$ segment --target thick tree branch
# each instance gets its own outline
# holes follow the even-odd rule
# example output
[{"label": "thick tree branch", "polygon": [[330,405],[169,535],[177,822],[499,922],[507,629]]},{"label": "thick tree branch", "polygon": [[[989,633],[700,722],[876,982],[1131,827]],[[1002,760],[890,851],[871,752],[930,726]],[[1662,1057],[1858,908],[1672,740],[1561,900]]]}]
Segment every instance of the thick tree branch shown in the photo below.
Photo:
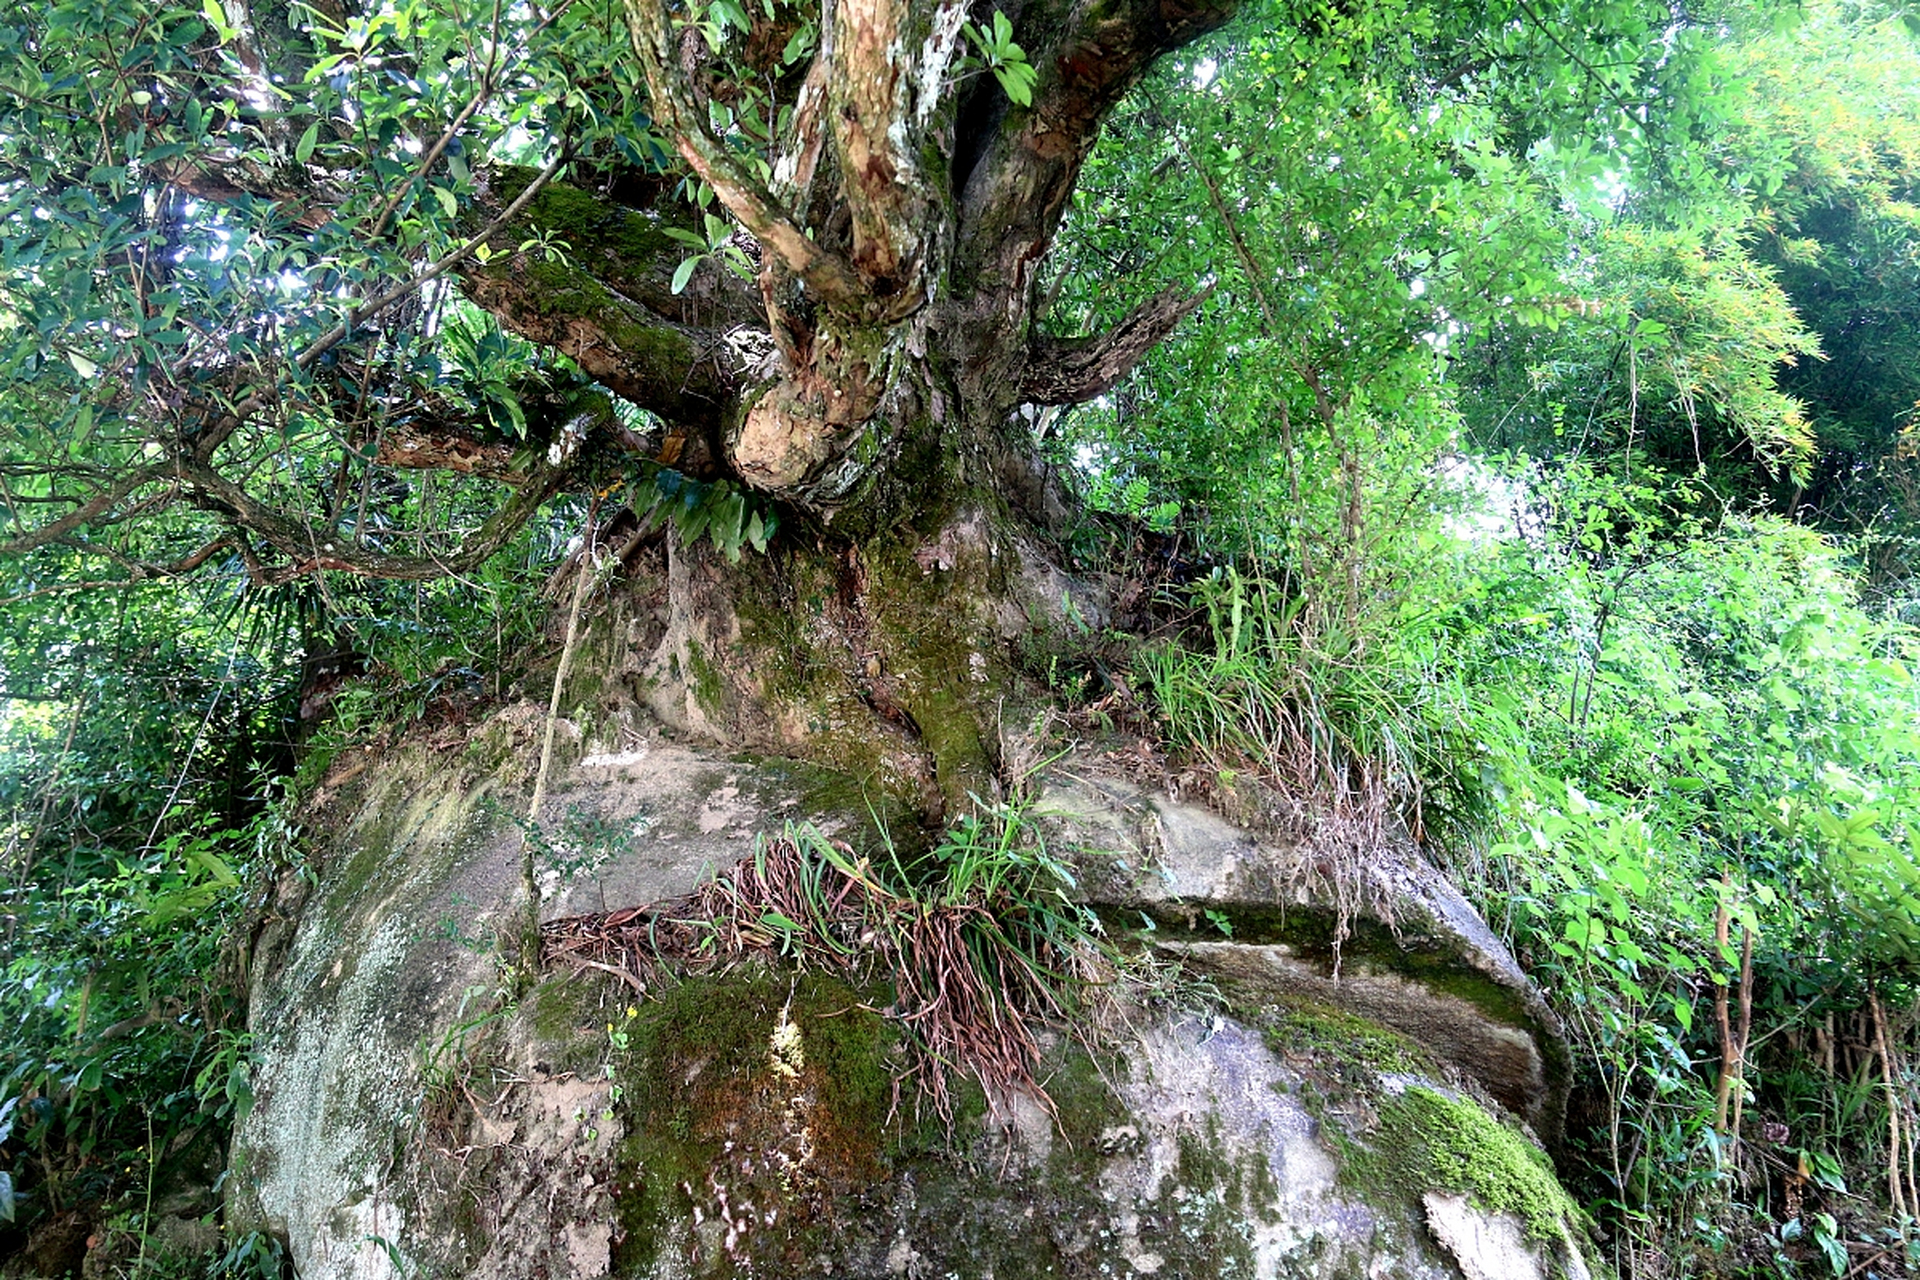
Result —
[{"label": "thick tree branch", "polygon": [[876,295],[900,298],[893,314],[905,315],[923,302],[929,240],[948,224],[943,210],[934,210],[949,197],[944,173],[929,173],[923,159],[945,151],[926,144],[941,120],[941,104],[967,16],[966,0],[943,0],[935,6],[916,5],[910,0],[840,0],[832,6],[834,67],[828,81],[828,118],[851,217],[853,266]]},{"label": "thick tree branch", "polygon": [[1021,401],[1037,405],[1066,405],[1084,402],[1108,391],[1150,350],[1162,340],[1211,293],[1211,285],[1191,293],[1181,286],[1170,287],[1149,298],[1105,334],[1073,339],[1038,338],[1032,343],[1028,367],[1021,384]]},{"label": "thick tree branch", "polygon": [[[551,237],[567,244],[565,263],[662,320],[688,330],[722,332],[742,326],[765,327],[764,305],[756,285],[715,263],[702,264],[677,293],[672,290],[673,273],[689,253],[688,245],[669,234],[670,218],[657,212],[632,209],[591,191],[561,182],[551,182],[533,196],[515,218],[500,224],[493,248],[507,252],[530,239]],[[504,204],[514,202],[537,173],[532,168],[510,167],[492,171],[476,197],[476,206],[489,222],[498,222],[497,211]],[[551,275],[537,260],[523,260],[521,265]]]},{"label": "thick tree branch", "polygon": [[964,355],[968,367],[987,384],[1007,382],[1007,363],[1025,358],[1024,347],[1009,353],[989,339],[993,333],[1025,332],[1038,264],[1050,246],[1104,116],[1160,56],[1221,25],[1236,10],[1237,0],[1058,0],[1054,6],[1030,5],[1016,28],[1039,76],[1031,109],[981,106],[977,95],[998,91],[983,80],[962,122],[959,210],[960,257],[955,270],[955,296],[973,299],[961,333],[978,335]]},{"label": "thick tree branch", "polygon": [[514,332],[539,345],[564,353],[607,389],[677,425],[708,432],[720,426],[736,394],[734,353],[721,335],[677,325],[609,289],[575,266],[559,262],[536,263],[517,255],[468,272],[464,282],[467,295]]},{"label": "thick tree branch", "polygon": [[[229,535],[221,535],[173,562],[161,563],[140,560],[108,545],[73,537],[61,539],[59,543],[83,554],[102,557],[126,570],[127,578],[83,584],[89,588],[124,586],[184,576],[198,568],[218,553],[235,548],[235,540]],[[69,583],[17,596],[12,600],[19,600],[56,591],[74,589],[78,584]]]},{"label": "thick tree branch", "polygon": [[794,104],[792,124],[787,143],[774,167],[773,191],[792,208],[805,209],[811,201],[814,180],[825,144],[825,133],[822,116],[827,100],[828,66],[826,57],[817,57],[799,91]]},{"label": "thick tree branch", "polygon": [[658,118],[671,134],[682,157],[765,250],[773,254],[822,301],[832,308],[855,316],[867,310],[869,295],[850,263],[821,247],[726,145],[714,137],[676,56],[674,31],[665,0],[623,0],[632,44],[641,62]]},{"label": "thick tree branch", "polygon": [[410,422],[390,426],[379,433],[372,462],[376,465],[401,470],[433,469],[476,475],[511,485],[525,482],[525,474],[514,474],[514,460],[518,450],[510,444],[481,441],[456,431],[436,430]]}]

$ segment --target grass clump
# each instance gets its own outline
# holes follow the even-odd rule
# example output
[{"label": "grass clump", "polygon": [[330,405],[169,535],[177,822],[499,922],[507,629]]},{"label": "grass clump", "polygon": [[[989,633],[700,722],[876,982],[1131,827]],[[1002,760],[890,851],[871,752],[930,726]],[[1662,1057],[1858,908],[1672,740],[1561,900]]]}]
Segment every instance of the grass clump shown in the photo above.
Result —
[{"label": "grass clump", "polygon": [[712,970],[752,959],[835,973],[857,984],[880,978],[891,983],[894,1001],[886,1011],[908,1047],[904,1077],[949,1122],[955,1111],[954,1074],[973,1077],[990,1095],[1022,1091],[1053,1107],[1035,1075],[1040,1055],[1034,1025],[1066,1018],[1084,985],[1104,973],[1111,955],[1095,916],[1071,900],[1072,876],[1015,808],[982,805],[922,855],[904,858],[892,845],[869,857],[809,826],[793,825],[757,841],[753,854],[680,901],[548,923],[546,955],[617,969],[644,986],[662,962]]}]

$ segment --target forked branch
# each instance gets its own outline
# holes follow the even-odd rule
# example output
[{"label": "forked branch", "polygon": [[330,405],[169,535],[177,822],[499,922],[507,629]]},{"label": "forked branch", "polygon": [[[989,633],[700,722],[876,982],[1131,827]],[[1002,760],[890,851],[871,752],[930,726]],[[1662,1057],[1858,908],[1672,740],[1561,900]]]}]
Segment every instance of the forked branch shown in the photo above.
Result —
[{"label": "forked branch", "polygon": [[828,306],[852,314],[863,310],[869,296],[847,261],[816,243],[739,157],[713,135],[676,58],[673,25],[664,0],[625,0],[624,9],[632,44],[641,63],[660,123],[666,126],[683,158],[766,251],[773,253]]}]

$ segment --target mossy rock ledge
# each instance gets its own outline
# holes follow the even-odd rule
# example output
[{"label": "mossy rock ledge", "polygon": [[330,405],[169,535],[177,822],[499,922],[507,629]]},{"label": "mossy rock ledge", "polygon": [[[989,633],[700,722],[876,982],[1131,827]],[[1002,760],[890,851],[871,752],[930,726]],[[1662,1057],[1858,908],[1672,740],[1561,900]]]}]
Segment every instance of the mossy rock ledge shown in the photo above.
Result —
[{"label": "mossy rock ledge", "polygon": [[[227,1187],[231,1224],[281,1235],[302,1280],[761,1277],[1273,1277],[1525,1280],[1596,1275],[1585,1227],[1521,1116],[1538,1120],[1548,1085],[1509,1101],[1507,1084],[1460,1069],[1443,1027],[1344,992],[1392,977],[1477,1011],[1490,1036],[1550,1039],[1518,985],[1497,980],[1431,917],[1396,916],[1415,959],[1397,967],[1363,921],[1347,944],[1340,978],[1308,981],[1326,926],[1294,888],[1261,904],[1247,857],[1206,881],[1212,839],[1262,847],[1209,814],[1063,766],[1041,800],[1055,841],[1074,843],[1097,909],[1151,914],[1162,942],[1218,975],[1224,998],[1183,1010],[1176,992],[1117,1018],[1092,1051],[1065,1034],[1047,1043],[1044,1082],[1052,1104],[961,1088],[951,1125],[921,1114],[893,1085],[904,1053],[883,986],[766,966],[658,982],[644,994],[600,971],[554,972],[507,1004],[495,934],[511,934],[520,913],[520,812],[539,750],[540,708],[500,711],[452,753],[416,744],[337,761],[314,802],[312,868],[282,885],[280,921],[260,935],[250,1019],[258,1050],[255,1106],[236,1132]],[[805,764],[704,752],[623,721],[600,726],[608,742],[565,734],[539,836],[546,911],[560,917],[678,896],[752,850],[754,835],[802,819],[855,836],[869,817],[858,785]],[[1235,936],[1209,931],[1208,910],[1229,913]]]},{"label": "mossy rock ledge", "polygon": [[1153,946],[1219,981],[1237,1004],[1256,1006],[1301,997],[1341,1007],[1402,1033],[1476,1083],[1550,1144],[1558,1140],[1569,1079],[1568,1052],[1560,1023],[1506,948],[1452,883],[1425,860],[1409,840],[1387,841],[1340,885],[1314,852],[1242,830],[1206,806],[1147,789],[1088,757],[1055,761],[1035,810],[1053,848],[1073,855],[1087,898],[1118,926],[1151,924]]}]

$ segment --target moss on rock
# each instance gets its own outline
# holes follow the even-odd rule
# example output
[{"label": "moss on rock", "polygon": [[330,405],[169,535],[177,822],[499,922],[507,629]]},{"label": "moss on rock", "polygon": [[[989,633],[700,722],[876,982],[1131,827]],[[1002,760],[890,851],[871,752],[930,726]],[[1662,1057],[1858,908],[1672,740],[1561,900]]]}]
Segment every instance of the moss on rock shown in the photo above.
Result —
[{"label": "moss on rock", "polygon": [[893,1274],[910,1263],[915,1273],[991,1275],[1003,1280],[1142,1272],[1215,1278],[1258,1275],[1252,1238],[1279,1195],[1263,1153],[1239,1150],[1206,1126],[1182,1133],[1152,1191],[1153,1212],[1139,1212],[1122,1186],[1145,1157],[1144,1139],[1102,1064],[1071,1039],[1051,1049],[1045,1082],[1058,1114],[1019,1098],[991,1108],[977,1086],[956,1080],[957,1112],[950,1126],[894,1095],[900,1048],[896,1026],[873,1011],[886,995],[832,977],[758,970],[689,979],[636,1010],[614,1061],[626,1131],[614,1169],[621,1233],[612,1268],[619,1277],[772,1275],[817,1276]]},{"label": "moss on rock", "polygon": [[1424,1086],[1412,1086],[1380,1103],[1378,1129],[1362,1146],[1350,1150],[1342,1173],[1356,1186],[1372,1190],[1396,1188],[1415,1202],[1429,1190],[1464,1193],[1482,1210],[1515,1214],[1533,1239],[1556,1244],[1583,1221],[1579,1209],[1558,1182],[1544,1153],[1473,1101]]},{"label": "moss on rock", "polygon": [[1267,1027],[1268,1044],[1283,1055],[1327,1059],[1358,1066],[1371,1073],[1432,1073],[1436,1068],[1430,1053],[1405,1035],[1327,1003],[1305,997],[1294,997],[1274,1008]]},{"label": "moss on rock", "polygon": [[[836,1203],[884,1175],[886,1122],[892,1100],[891,1033],[863,991],[824,975],[780,975],[759,971],[687,980],[640,1009],[630,1025],[628,1050],[614,1064],[628,1130],[620,1155],[620,1217],[624,1236],[615,1258],[619,1275],[649,1275],[663,1249],[683,1249],[699,1274],[726,1273],[739,1264],[795,1269],[833,1217]],[[683,1237],[688,1223],[698,1223],[693,1239]]]}]

